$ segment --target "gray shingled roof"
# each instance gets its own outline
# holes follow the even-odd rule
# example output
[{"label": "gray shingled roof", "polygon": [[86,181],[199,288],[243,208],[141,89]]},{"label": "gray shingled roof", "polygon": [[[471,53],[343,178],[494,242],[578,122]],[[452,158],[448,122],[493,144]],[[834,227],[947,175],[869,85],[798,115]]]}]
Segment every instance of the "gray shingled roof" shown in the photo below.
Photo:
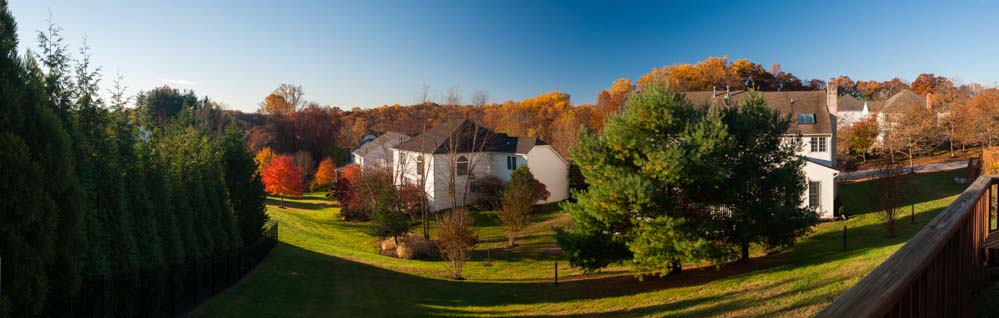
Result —
[{"label": "gray shingled roof", "polygon": [[906,89],[894,95],[886,101],[882,107],[877,111],[890,112],[898,112],[910,107],[917,105],[923,106],[926,102],[926,96],[921,96],[910,90]]},{"label": "gray shingled roof", "polygon": [[401,133],[389,131],[371,141],[366,143],[358,149],[354,151],[355,154],[363,156],[372,151],[382,148],[386,150],[399,144],[400,143],[411,138],[407,135]]},{"label": "gray shingled roof", "polygon": [[856,98],[851,95],[847,95],[839,97],[838,102],[838,111],[854,111],[858,112],[862,111],[864,106],[864,102]]},{"label": "gray shingled roof", "polygon": [[[769,91],[767,92],[759,92],[766,100],[770,107],[778,110],[784,114],[790,115],[792,123],[789,133],[814,134],[832,134],[831,118],[826,103],[826,92],[822,91]],[[723,92],[696,91],[685,93],[687,99],[696,106],[720,106],[724,105],[726,94]],[[729,93],[729,105],[737,105],[748,96],[749,92],[740,90]],[[812,124],[798,124],[798,114],[815,114],[816,122]]]},{"label": "gray shingled roof", "polygon": [[459,119],[442,123],[419,135],[399,144],[395,148],[408,151],[439,154],[448,153],[451,147],[456,147],[456,152],[474,152],[478,151],[512,153],[527,153],[536,145],[544,145],[545,143],[539,139],[528,137],[513,137],[503,133],[497,133],[468,119]]}]

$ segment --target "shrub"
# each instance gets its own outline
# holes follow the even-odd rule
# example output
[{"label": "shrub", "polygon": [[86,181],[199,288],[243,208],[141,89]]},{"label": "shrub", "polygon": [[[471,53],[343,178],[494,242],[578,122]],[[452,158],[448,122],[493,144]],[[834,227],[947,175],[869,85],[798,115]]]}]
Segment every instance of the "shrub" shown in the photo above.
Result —
[{"label": "shrub", "polygon": [[474,187],[478,196],[476,200],[473,204],[476,208],[483,210],[497,210],[500,206],[501,196],[505,183],[500,178],[490,175],[482,177],[476,178],[474,182]]},{"label": "shrub", "polygon": [[515,239],[524,228],[529,224],[531,211],[532,207],[537,201],[546,199],[549,194],[544,185],[533,177],[533,175],[526,166],[518,167],[513,173],[510,182],[507,184],[502,196],[502,209],[498,215],[501,222],[506,229],[507,239],[507,245],[511,247],[515,245]]},{"label": "shrub", "polygon": [[410,218],[401,211],[398,194],[393,185],[389,184],[387,186],[383,185],[378,191],[371,212],[371,224],[368,230],[369,234],[380,237],[387,238],[392,238],[397,241],[399,236],[408,232],[410,225]]},{"label": "shrub", "polygon": [[410,233],[403,237],[399,237],[398,246],[395,239],[387,238],[381,241],[380,245],[381,247],[380,254],[386,256],[395,257],[403,259],[423,259],[429,257],[435,249],[435,245],[433,241],[425,239],[420,235],[415,233]]},{"label": "shrub", "polygon": [[469,252],[477,243],[477,238],[474,232],[473,226],[474,218],[466,209],[453,209],[452,210],[438,214],[437,226],[438,242],[441,255],[448,263],[452,279],[459,280],[465,279],[461,276],[464,263],[470,256]]}]

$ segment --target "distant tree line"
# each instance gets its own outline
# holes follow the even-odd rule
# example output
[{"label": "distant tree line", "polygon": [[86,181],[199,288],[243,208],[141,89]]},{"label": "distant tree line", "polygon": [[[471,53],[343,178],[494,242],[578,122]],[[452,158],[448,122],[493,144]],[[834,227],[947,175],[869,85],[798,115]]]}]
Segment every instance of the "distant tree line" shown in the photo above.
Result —
[{"label": "distant tree line", "polygon": [[[164,87],[141,93],[135,98],[136,108],[125,108],[129,102],[119,77],[105,99],[98,88],[102,71],[91,64],[89,49],[85,42],[75,57],[71,55],[58,27],[52,25],[38,34],[38,52],[17,53],[16,25],[5,1],[0,0],[0,197],[0,257],[2,261],[0,304],[0,317],[28,317],[40,313],[49,299],[75,297],[85,282],[124,274],[127,281],[141,291],[141,313],[155,307],[166,291],[162,268],[225,253],[259,238],[265,221],[263,185],[234,118],[222,112],[218,104],[187,92]],[[54,312],[64,308],[46,308]]]}]

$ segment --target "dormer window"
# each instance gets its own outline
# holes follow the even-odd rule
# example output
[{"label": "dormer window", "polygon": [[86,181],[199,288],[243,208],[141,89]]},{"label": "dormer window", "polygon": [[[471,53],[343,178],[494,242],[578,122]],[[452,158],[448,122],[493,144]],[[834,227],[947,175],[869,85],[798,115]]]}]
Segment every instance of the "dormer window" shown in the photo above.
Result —
[{"label": "dormer window", "polygon": [[802,114],[798,114],[798,124],[815,124],[816,120],[816,117],[814,113],[800,113]]}]

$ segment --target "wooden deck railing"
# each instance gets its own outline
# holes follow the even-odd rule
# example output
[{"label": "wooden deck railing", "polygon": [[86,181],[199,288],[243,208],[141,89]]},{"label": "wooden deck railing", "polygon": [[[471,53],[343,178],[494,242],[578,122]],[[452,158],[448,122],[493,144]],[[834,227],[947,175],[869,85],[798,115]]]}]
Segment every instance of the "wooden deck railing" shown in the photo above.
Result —
[{"label": "wooden deck railing", "polygon": [[986,258],[983,244],[988,237],[991,221],[990,205],[993,185],[999,183],[999,175],[979,176],[963,193],[902,247],[857,284],[838,297],[815,317],[839,317],[850,318],[873,317],[970,317],[974,293],[987,285],[989,279],[986,270]]}]

